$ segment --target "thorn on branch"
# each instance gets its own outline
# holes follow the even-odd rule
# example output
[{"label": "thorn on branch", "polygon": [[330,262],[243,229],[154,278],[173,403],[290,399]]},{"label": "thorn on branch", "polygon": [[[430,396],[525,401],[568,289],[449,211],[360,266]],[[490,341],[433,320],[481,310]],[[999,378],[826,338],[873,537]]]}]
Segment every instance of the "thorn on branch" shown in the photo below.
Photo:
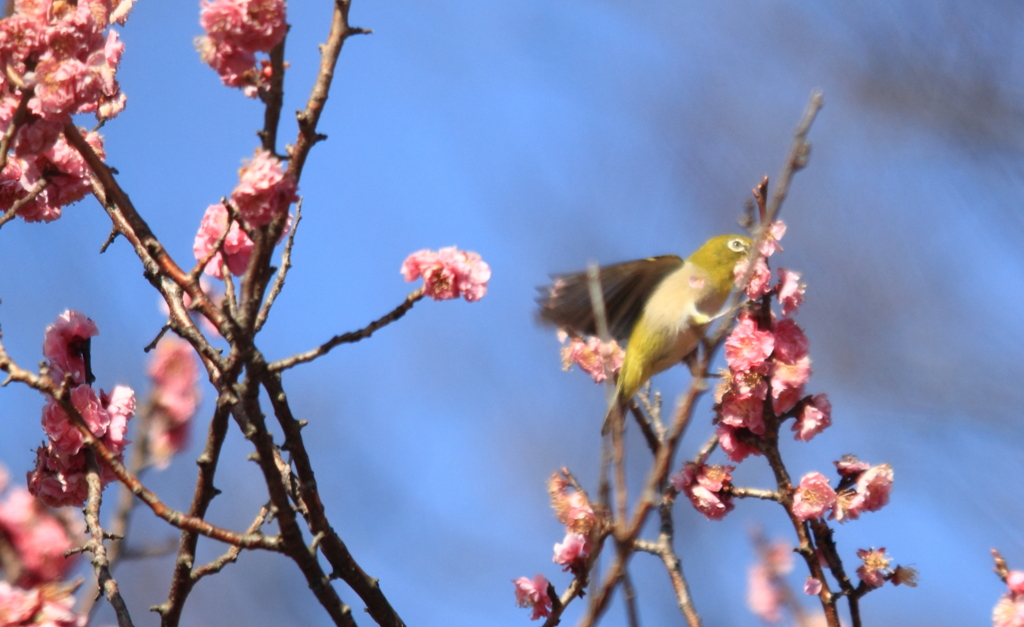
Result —
[{"label": "thorn on branch", "polygon": [[111,229],[111,231],[107,238],[101,246],[99,251],[102,255],[115,240],[120,233],[115,224]]},{"label": "thorn on branch", "polygon": [[166,333],[170,328],[170,322],[166,322],[153,340],[147,345],[143,349],[145,353],[149,353],[150,351],[154,349],[160,340]]}]

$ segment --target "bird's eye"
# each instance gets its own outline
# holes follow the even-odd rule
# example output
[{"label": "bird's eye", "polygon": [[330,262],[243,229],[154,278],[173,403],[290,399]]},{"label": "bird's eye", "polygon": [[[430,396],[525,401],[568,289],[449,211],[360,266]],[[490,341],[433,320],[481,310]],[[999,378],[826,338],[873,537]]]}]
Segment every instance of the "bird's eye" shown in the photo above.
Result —
[{"label": "bird's eye", "polygon": [[738,238],[735,238],[728,241],[728,246],[732,251],[737,252],[742,252],[747,250],[747,246],[744,241]]}]

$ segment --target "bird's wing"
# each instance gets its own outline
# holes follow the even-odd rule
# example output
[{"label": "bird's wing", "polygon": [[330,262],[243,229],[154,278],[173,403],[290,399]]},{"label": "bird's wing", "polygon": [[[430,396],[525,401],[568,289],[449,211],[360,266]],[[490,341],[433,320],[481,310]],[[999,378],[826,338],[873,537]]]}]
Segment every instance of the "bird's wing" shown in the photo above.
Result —
[{"label": "bird's wing", "polygon": [[[664,255],[600,268],[599,274],[610,335],[619,341],[627,339],[647,300],[657,285],[669,274],[683,265],[684,261],[676,255]],[[539,288],[540,295],[537,300],[539,306],[538,317],[541,321],[580,335],[597,335],[591,302],[586,271],[552,276],[553,281],[551,285]]]}]

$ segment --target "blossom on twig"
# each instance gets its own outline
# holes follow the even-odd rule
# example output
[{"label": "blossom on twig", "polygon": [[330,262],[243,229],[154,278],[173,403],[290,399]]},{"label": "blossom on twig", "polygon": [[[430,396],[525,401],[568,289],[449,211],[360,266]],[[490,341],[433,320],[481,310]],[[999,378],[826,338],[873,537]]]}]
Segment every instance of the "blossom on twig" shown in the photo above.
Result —
[{"label": "blossom on twig", "polygon": [[575,336],[561,351],[563,370],[569,370],[573,364],[577,365],[597,383],[605,382],[608,374],[617,374],[621,368],[624,360],[624,352],[614,339],[604,344],[598,337],[591,337],[585,340]]},{"label": "blossom on twig", "polygon": [[516,601],[517,605],[524,608],[532,608],[531,620],[536,620],[540,618],[550,616],[553,603],[547,591],[549,584],[547,579],[541,574],[537,574],[532,580],[525,576],[514,580]]},{"label": "blossom on twig", "polygon": [[720,520],[734,508],[733,498],[727,489],[732,486],[730,473],[736,467],[730,466],[697,464],[693,462],[686,462],[683,469],[670,477],[670,481],[675,489],[687,496],[695,508],[711,520]]},{"label": "blossom on twig", "polygon": [[434,251],[425,249],[411,254],[403,263],[400,270],[406,281],[410,282],[422,277],[424,282],[424,294],[436,300],[454,299],[461,296],[471,303],[485,296],[491,273],[489,265],[475,252],[458,250],[453,246]]},{"label": "blossom on twig", "polygon": [[247,97],[255,97],[259,89],[267,84],[265,73],[256,64],[256,53],[269,51],[282,41],[287,31],[285,0],[214,0],[203,2],[200,15],[200,23],[206,34],[195,41],[203,62],[209,64],[220,76],[225,86],[241,88]]}]

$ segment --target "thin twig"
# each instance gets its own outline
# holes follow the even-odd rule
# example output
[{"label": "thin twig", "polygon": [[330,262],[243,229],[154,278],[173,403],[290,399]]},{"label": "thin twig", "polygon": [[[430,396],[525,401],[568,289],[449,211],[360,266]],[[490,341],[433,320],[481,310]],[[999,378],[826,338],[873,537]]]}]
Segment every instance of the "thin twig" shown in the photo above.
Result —
[{"label": "thin twig", "polygon": [[[0,170],[5,169],[9,156],[9,151],[14,137],[20,128],[28,120],[28,103],[34,94],[34,89],[23,89],[19,103],[12,116],[10,124],[0,139]],[[14,74],[10,65],[6,66],[8,76]]]},{"label": "thin twig", "polygon": [[0,369],[8,373],[8,379],[24,383],[37,390],[54,398],[69,417],[70,421],[80,433],[83,441],[114,474],[123,483],[158,516],[178,528],[194,530],[203,535],[230,544],[238,544],[246,548],[261,548],[274,551],[282,550],[280,537],[258,534],[241,534],[212,525],[204,520],[191,517],[164,504],[157,495],[150,491],[132,474],[125,467],[105,444],[93,435],[78,410],[71,401],[70,391],[65,386],[56,384],[48,378],[38,376],[17,366],[10,358],[4,347],[0,342]]},{"label": "thin twig", "polygon": [[93,554],[92,561],[100,589],[114,608],[118,621],[119,627],[134,627],[125,603],[119,592],[118,585],[110,571],[110,564],[104,544],[104,532],[100,524],[100,510],[102,499],[102,483],[100,477],[100,469],[93,451],[87,449],[85,453],[86,459],[88,495],[84,512],[87,525],[91,538],[84,548]]},{"label": "thin twig", "polygon": [[292,267],[291,254],[298,226],[301,220],[302,198],[296,204],[295,218],[281,255],[281,264],[272,285],[256,319],[254,328],[256,333],[260,331],[265,323],[271,308],[283,288],[288,271]]},{"label": "thin twig", "polygon": [[40,180],[26,196],[15,201],[12,205],[0,218],[0,227],[14,218],[21,209],[32,202],[45,190],[49,183],[46,178]]},{"label": "thin twig", "polygon": [[[231,546],[224,554],[206,565],[195,568],[190,575],[194,582],[202,578],[216,573],[221,571],[227,564],[236,562],[241,552],[241,548],[237,546]],[[264,505],[260,510],[251,525],[247,528],[246,533],[257,533],[265,521],[270,510],[268,505]]]},{"label": "thin twig", "polygon": [[624,575],[623,580],[623,595],[626,607],[626,613],[628,624],[632,627],[639,627],[640,623],[636,603],[636,599],[637,595],[631,580],[627,571]]},{"label": "thin twig", "polygon": [[318,547],[332,567],[331,578],[340,578],[351,587],[367,606],[367,610],[375,622],[382,627],[405,627],[404,623],[381,590],[377,579],[367,574],[357,562],[344,542],[330,525],[317,490],[317,481],[300,432],[305,423],[295,419],[288,402],[282,383],[280,374],[267,370],[262,373],[262,382],[273,407],[275,416],[285,435],[285,440],[281,448],[290,454],[297,473],[299,494],[304,505],[310,530],[316,536],[321,537]]},{"label": "thin twig", "polygon": [[335,336],[318,347],[268,364],[266,369],[270,372],[278,372],[312,360],[324,355],[334,348],[342,344],[358,342],[369,337],[376,331],[401,318],[424,296],[423,288],[419,288],[408,295],[403,303],[390,312],[361,329]]},{"label": "thin twig", "polygon": [[778,492],[763,489],[738,487],[734,486],[726,486],[724,491],[736,497],[743,498],[755,498],[763,500],[768,500],[780,502],[781,498]]}]

